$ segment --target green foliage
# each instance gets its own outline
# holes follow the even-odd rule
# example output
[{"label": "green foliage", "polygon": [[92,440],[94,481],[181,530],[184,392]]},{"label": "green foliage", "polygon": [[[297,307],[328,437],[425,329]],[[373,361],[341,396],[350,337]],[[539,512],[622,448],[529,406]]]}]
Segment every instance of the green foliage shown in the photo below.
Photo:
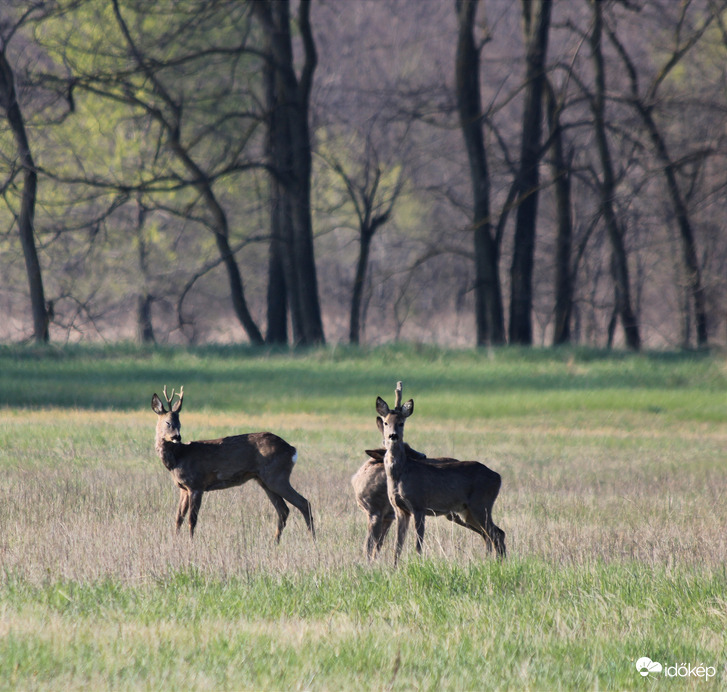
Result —
[{"label": "green foliage", "polygon": [[[119,321],[111,312],[121,309],[128,316],[142,287],[158,299],[173,302],[185,281],[218,254],[214,238],[208,231],[210,216],[192,184],[201,177],[209,178],[226,213],[232,246],[257,231],[258,223],[250,220],[249,206],[258,202],[257,181],[247,173],[245,180],[236,166],[260,161],[259,51],[248,51],[245,41],[252,39],[249,5],[199,1],[146,3],[131,0],[119,3],[119,12],[129,31],[133,49],[122,30],[111,2],[59,2],[57,11],[35,25],[32,40],[33,70],[42,72],[46,92],[33,93],[26,110],[31,149],[41,170],[35,224],[39,238],[47,298],[54,300],[59,325],[87,329],[106,320]],[[196,176],[173,148],[176,134],[186,154],[201,173]],[[3,272],[16,284],[22,280],[22,266],[16,261]],[[12,227],[12,214],[0,212],[5,227]],[[138,220],[141,205],[147,212],[144,227]],[[18,207],[12,188],[7,195],[11,207]],[[8,259],[21,256],[13,241]],[[255,267],[259,259],[254,253],[246,259]],[[146,259],[139,261],[139,247],[143,242]],[[119,327],[127,333],[134,317]],[[250,281],[252,291],[260,290],[259,282]]]}]

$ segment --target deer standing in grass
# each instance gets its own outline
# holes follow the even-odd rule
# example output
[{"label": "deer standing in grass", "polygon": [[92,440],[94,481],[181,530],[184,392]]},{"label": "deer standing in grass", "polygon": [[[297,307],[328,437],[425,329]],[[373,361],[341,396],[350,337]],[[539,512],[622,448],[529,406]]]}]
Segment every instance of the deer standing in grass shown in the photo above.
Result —
[{"label": "deer standing in grass", "polygon": [[384,460],[388,497],[395,512],[397,531],[394,565],[398,562],[408,528],[410,516],[414,517],[417,536],[416,550],[421,554],[426,515],[458,515],[468,527],[482,536],[487,544],[493,544],[498,558],[506,557],[505,534],[492,520],[492,508],[501,486],[501,476],[479,462],[473,461],[452,462],[441,465],[434,465],[412,459],[407,456],[403,439],[404,421],[413,413],[414,403],[411,399],[399,408],[391,409],[381,397],[377,397],[376,408],[378,415],[377,424],[383,436],[386,449]]},{"label": "deer standing in grass", "polygon": [[[395,513],[388,496],[386,475],[383,462],[386,449],[364,450],[369,457],[358,470],[351,479],[355,497],[358,505],[367,515],[367,534],[364,545],[364,551],[369,561],[374,559],[380,551],[384,540],[395,518]],[[415,450],[405,443],[404,447],[407,458],[430,464],[443,464],[459,461],[451,458],[429,458],[424,454]],[[402,383],[398,382],[395,392],[395,409],[401,409],[402,391]],[[446,515],[449,520],[463,526],[468,526],[455,512]]]},{"label": "deer standing in grass", "polygon": [[168,396],[165,385],[163,392],[169,409],[167,410],[155,392],[150,405],[157,416],[155,448],[165,467],[171,472],[173,480],[180,489],[180,497],[176,517],[176,529],[179,530],[188,511],[190,536],[193,537],[204,492],[242,485],[250,480],[256,481],[266,493],[279,516],[275,538],[279,543],[289,512],[285,499],[295,506],[302,514],[314,539],[315,534],[310,503],[291,486],[289,478],[297,457],[296,449],[278,436],[269,432],[261,432],[231,436],[213,440],[195,441],[185,444],[181,442],[181,427],[179,417],[183,401],[183,386],[180,390],[177,401],[173,403],[175,392]]}]

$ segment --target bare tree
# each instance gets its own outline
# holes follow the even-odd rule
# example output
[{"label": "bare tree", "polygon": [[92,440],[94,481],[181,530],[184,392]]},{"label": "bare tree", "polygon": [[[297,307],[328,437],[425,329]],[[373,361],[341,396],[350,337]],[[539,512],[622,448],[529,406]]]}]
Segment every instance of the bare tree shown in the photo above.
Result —
[{"label": "bare tree", "polygon": [[505,334],[501,284],[499,272],[500,247],[491,222],[490,199],[490,179],[483,133],[483,116],[480,91],[480,49],[475,42],[474,31],[478,0],[455,0],[458,22],[458,36],[456,58],[455,85],[459,118],[469,161],[474,207],[472,226],[474,241],[475,273],[475,314],[478,345],[501,344],[505,342]]},{"label": "bare tree", "polygon": [[264,340],[249,311],[244,293],[242,278],[229,243],[229,226],[226,212],[218,199],[208,174],[198,164],[189,146],[183,141],[182,134],[183,95],[175,97],[158,76],[132,35],[119,7],[118,0],[112,0],[115,18],[132,57],[142,76],[150,81],[152,92],[166,109],[166,114],[160,113],[158,107],[147,103],[139,103],[166,131],[168,145],[185,169],[191,176],[193,185],[205,201],[212,220],[212,225],[218,250],[228,275],[231,298],[236,315],[253,344],[261,344]]},{"label": "bare tree", "polygon": [[[196,220],[212,232],[220,261],[226,272],[232,308],[252,344],[264,343],[247,303],[242,276],[231,241],[232,227],[219,182],[264,165],[261,161],[243,158],[259,122],[258,115],[241,106],[241,98],[231,106],[232,94],[240,96],[243,89],[232,67],[250,53],[244,37],[232,44],[229,34],[212,36],[219,43],[204,43],[211,39],[210,26],[219,26],[219,18],[223,12],[231,25],[247,26],[249,10],[242,6],[233,14],[219,3],[198,3],[192,23],[185,14],[164,13],[164,18],[151,14],[145,2],[110,0],[114,24],[106,27],[103,61],[86,59],[93,49],[76,38],[73,24],[59,24],[49,42],[55,41],[66,74],[45,75],[48,82],[67,90],[69,102],[80,92],[120,106],[128,118],[144,119],[153,125],[145,129],[149,166],[120,178],[93,174],[81,166],[82,173],[76,178],[62,181],[99,190],[121,190],[124,194],[139,193],[171,198],[184,190],[191,194],[178,196],[184,200],[175,210],[170,203],[167,210],[187,219],[201,208]],[[99,8],[90,0],[73,7],[88,13],[84,20],[89,26]],[[219,62],[231,69],[214,71]],[[217,110],[210,110],[209,103],[215,103]]]},{"label": "bare tree", "polygon": [[[285,289],[293,323],[294,341],[300,344],[319,344],[325,341],[320,308],[314,251],[311,209],[311,144],[308,120],[310,95],[317,57],[310,19],[310,0],[301,0],[298,8],[297,23],[303,44],[304,62],[300,74],[296,75],[293,51],[289,0],[256,0],[253,6],[264,30],[268,64],[265,70],[269,128],[268,151],[271,157],[271,168],[276,179],[272,184],[272,218],[273,234],[270,269],[271,274],[283,270]],[[279,338],[281,320],[278,288],[275,334]]]},{"label": "bare tree", "polygon": [[349,321],[349,343],[356,344],[360,343],[361,331],[362,303],[372,241],[378,230],[390,220],[395,204],[403,189],[403,168],[399,167],[396,181],[392,184],[386,184],[384,178],[387,172],[373,140],[372,131],[375,127],[376,117],[370,123],[363,145],[363,150],[357,160],[347,167],[335,153],[321,155],[328,166],[342,182],[347,196],[353,207],[357,224],[358,252],[351,295]]},{"label": "bare tree", "polygon": [[548,0],[522,0],[524,33],[526,54],[525,91],[519,170],[517,176],[518,194],[513,253],[510,272],[511,284],[509,339],[511,344],[532,345],[532,314],[533,292],[532,287],[539,186],[539,166],[542,155],[541,137],[543,96],[546,82],[546,59],[552,2]]},{"label": "bare tree", "polygon": [[[715,14],[711,11],[696,29],[684,37],[685,15],[692,2],[686,2],[681,5],[679,17],[674,27],[674,47],[645,92],[641,93],[637,65],[612,27],[605,25],[608,35],[626,69],[630,86],[630,104],[638,114],[652,144],[657,159],[661,165],[667,191],[674,210],[680,237],[687,289],[692,299],[696,324],[697,346],[706,346],[708,341],[708,323],[705,296],[691,215],[678,179],[679,164],[670,154],[665,135],[655,116],[659,89],[671,72],[697,43],[714,20]],[[723,4],[716,12],[723,12],[725,8]],[[689,338],[689,332],[685,329],[685,339]]]},{"label": "bare tree", "polygon": [[602,178],[600,184],[602,210],[611,246],[612,254],[611,264],[615,294],[615,314],[619,315],[623,327],[627,346],[633,350],[640,350],[641,340],[638,321],[632,306],[628,261],[623,235],[623,229],[618,219],[614,206],[616,183],[612,159],[607,136],[605,106],[605,70],[601,44],[603,21],[601,0],[590,0],[593,11],[593,21],[589,39],[595,74],[594,81],[594,91],[590,98],[594,121],[593,125],[597,148],[602,170]]},{"label": "bare tree", "polygon": [[14,34],[35,8],[31,6],[15,24],[3,22],[0,25],[0,103],[14,138],[19,169],[13,175],[21,174],[22,186],[20,209],[15,215],[19,235],[24,256],[29,289],[33,322],[33,334],[36,342],[49,342],[49,314],[45,299],[42,273],[35,240],[35,211],[38,177],[15,84],[15,75],[8,56],[8,46]]},{"label": "bare tree", "polygon": [[[38,195],[30,225],[41,261],[52,258],[53,333],[63,328],[94,338],[133,328],[136,312],[149,338],[202,339],[220,327],[238,332],[246,306],[252,338],[274,343],[316,343],[317,325],[312,329],[301,297],[320,298],[334,339],[362,340],[367,313],[370,339],[416,338],[480,344],[527,343],[537,337],[603,343],[624,325],[627,346],[702,343],[720,336],[727,250],[721,228],[725,147],[722,44],[724,0],[562,2],[467,0],[449,3],[361,0],[342,11],[338,4],[300,1],[157,0],[8,0],[7,18],[37,7],[7,45],[9,22],[4,21],[5,56],[13,71],[33,157],[22,159],[6,112],[2,112],[2,233],[16,252],[2,253],[2,305],[27,312],[22,329],[29,334],[28,273],[18,231],[24,191]],[[546,119],[535,91],[546,71],[553,86]],[[406,199],[396,199],[396,225],[390,202],[402,166],[407,176]],[[331,165],[310,172],[311,148],[340,167],[337,179]],[[546,63],[543,46],[544,11],[551,14]],[[143,205],[144,232],[138,237],[137,201]],[[374,122],[369,149],[359,134]]]}]

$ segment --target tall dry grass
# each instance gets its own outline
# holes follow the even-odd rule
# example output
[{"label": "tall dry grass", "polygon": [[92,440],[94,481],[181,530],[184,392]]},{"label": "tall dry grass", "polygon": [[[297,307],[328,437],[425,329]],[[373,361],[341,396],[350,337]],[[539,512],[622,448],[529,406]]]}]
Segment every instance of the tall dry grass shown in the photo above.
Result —
[{"label": "tall dry grass", "polygon": [[[275,512],[257,484],[205,494],[196,537],[191,542],[185,526],[178,536],[171,530],[178,493],[153,450],[153,414],[41,410],[15,413],[10,424],[16,440],[4,450],[0,480],[0,560],[5,571],[36,581],[51,578],[88,580],[110,577],[136,583],[194,565],[212,577],[267,572],[335,571],[363,563],[365,519],[354,503],[349,478],[365,457],[363,450],[379,443],[372,421],[354,418],[342,425],[338,416],[291,415],[248,419],[249,429],[275,429],[298,447],[300,459],[292,475],[293,485],[313,503],[319,541],[313,543],[298,512],[293,508],[280,545],[274,545]],[[635,561],[652,566],[689,565],[715,568],[727,562],[727,508],[722,457],[727,439],[727,427],[659,420],[659,414],[638,414],[589,424],[563,417],[556,421],[546,415],[505,420],[437,423],[412,417],[407,425],[407,440],[432,454],[480,459],[503,475],[503,488],[494,509],[496,522],[506,531],[509,555],[575,565],[596,561]],[[460,562],[486,559],[481,539],[443,519],[427,521],[426,553]],[[183,414],[183,433],[199,438],[233,431],[235,415]],[[47,421],[57,419],[71,433],[65,442],[41,431]],[[388,564],[392,555],[387,548],[379,559]]]}]

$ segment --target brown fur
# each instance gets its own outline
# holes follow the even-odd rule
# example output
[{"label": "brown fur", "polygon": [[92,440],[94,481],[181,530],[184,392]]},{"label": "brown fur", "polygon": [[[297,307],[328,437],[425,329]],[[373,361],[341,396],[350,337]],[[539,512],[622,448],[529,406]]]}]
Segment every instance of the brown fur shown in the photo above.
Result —
[{"label": "brown fur", "polygon": [[270,432],[261,432],[231,436],[214,440],[196,441],[185,444],[181,442],[179,414],[182,407],[183,390],[173,406],[174,390],[171,397],[167,397],[168,411],[156,393],[152,396],[152,408],[157,415],[156,438],[155,446],[157,453],[180,490],[180,496],[175,523],[178,532],[188,511],[190,536],[193,537],[204,492],[237,486],[253,479],[263,488],[278,514],[278,524],[275,537],[278,542],[290,511],[285,500],[296,506],[302,514],[311,533],[315,537],[312,514],[309,502],[291,486],[289,478],[295,462],[296,450],[282,438]]},{"label": "brown fur", "polygon": [[506,553],[504,532],[492,522],[492,508],[501,486],[501,476],[477,461],[456,461],[440,465],[429,464],[423,461],[411,459],[407,456],[403,439],[404,421],[413,412],[414,402],[410,400],[402,406],[391,411],[383,399],[378,396],[376,407],[379,416],[377,422],[386,446],[384,461],[389,501],[394,509],[397,527],[397,540],[394,560],[396,565],[402,549],[410,517],[414,517],[417,534],[417,551],[421,552],[424,534],[425,519],[426,515],[448,515],[453,513],[459,515],[470,528],[484,537],[486,543],[494,545],[498,557],[504,558]]},{"label": "brown fur", "polygon": [[[383,463],[386,450],[382,449],[366,450],[370,458],[363,463],[351,480],[357,504],[367,514],[367,534],[364,545],[364,550],[369,560],[374,559],[379,553],[385,538],[395,518],[395,513],[388,497],[386,474]],[[405,444],[406,455],[410,460],[423,461],[429,464],[445,464],[456,460],[448,458],[428,458],[423,454],[412,449],[409,445]],[[446,514],[448,519],[462,526],[470,527],[455,513]]]}]

